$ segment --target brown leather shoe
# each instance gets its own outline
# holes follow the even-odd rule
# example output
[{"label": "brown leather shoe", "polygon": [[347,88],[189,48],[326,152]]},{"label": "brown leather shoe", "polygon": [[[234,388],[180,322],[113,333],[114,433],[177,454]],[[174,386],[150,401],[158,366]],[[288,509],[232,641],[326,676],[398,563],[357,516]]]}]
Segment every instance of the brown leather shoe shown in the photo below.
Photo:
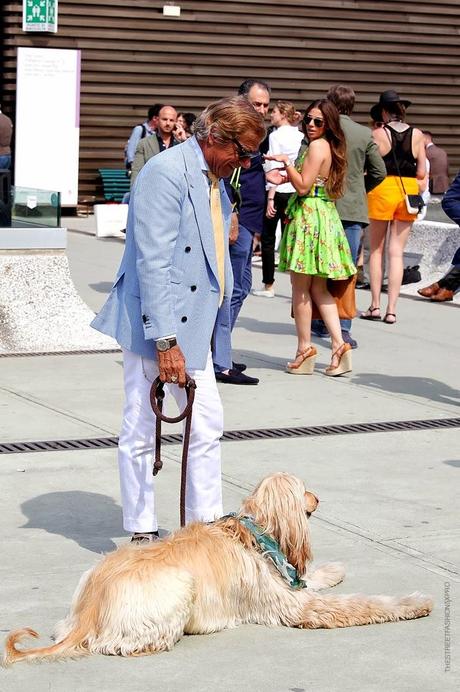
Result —
[{"label": "brown leather shoe", "polygon": [[445,288],[440,288],[437,293],[431,296],[431,301],[438,302],[442,302],[451,301],[453,300],[454,292]]},{"label": "brown leather shoe", "polygon": [[439,283],[435,283],[431,285],[417,290],[418,294],[419,294],[424,297],[430,298],[440,290]]}]

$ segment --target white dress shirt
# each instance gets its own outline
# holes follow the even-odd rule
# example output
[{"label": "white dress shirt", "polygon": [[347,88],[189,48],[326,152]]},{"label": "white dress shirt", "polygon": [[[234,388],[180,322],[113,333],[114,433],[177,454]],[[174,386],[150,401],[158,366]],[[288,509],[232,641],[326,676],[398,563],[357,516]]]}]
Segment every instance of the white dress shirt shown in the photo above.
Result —
[{"label": "white dress shirt", "polygon": [[[286,125],[282,125],[269,135],[269,144],[268,155],[284,154],[288,156],[290,160],[294,161],[297,157],[303,137],[303,135],[296,126]],[[276,186],[267,182],[267,189],[275,187],[277,192],[284,193],[291,193],[296,191],[290,182],[286,182]],[[267,161],[264,165],[265,172],[282,167],[282,165],[275,161]]]}]

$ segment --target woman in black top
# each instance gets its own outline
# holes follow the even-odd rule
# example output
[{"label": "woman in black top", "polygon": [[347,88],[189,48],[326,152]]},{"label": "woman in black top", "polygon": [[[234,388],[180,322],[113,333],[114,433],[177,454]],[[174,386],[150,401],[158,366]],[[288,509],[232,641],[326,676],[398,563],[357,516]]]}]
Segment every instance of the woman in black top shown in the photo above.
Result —
[{"label": "woman in black top", "polygon": [[388,230],[388,305],[383,321],[388,324],[394,324],[396,320],[396,304],[399,294],[403,273],[403,252],[408,239],[412,224],[417,215],[408,213],[405,202],[405,194],[417,194],[426,187],[426,160],[422,131],[412,127],[405,122],[405,113],[410,101],[401,99],[396,91],[390,90],[381,94],[379,103],[371,109],[372,120],[384,122],[384,126],[373,130],[373,135],[386,166],[387,176],[385,180],[368,194],[368,209],[370,221],[370,277],[372,300],[369,309],[360,317],[370,320],[381,320],[380,299],[382,280],[382,262]]}]

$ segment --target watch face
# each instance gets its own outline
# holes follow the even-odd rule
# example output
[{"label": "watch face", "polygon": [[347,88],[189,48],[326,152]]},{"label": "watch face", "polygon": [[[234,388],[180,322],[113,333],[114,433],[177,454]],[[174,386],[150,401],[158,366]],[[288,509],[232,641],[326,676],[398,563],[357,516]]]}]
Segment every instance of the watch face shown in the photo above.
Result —
[{"label": "watch face", "polygon": [[159,340],[156,342],[156,346],[157,350],[162,352],[168,350],[170,347],[169,341],[162,339],[164,340]]}]

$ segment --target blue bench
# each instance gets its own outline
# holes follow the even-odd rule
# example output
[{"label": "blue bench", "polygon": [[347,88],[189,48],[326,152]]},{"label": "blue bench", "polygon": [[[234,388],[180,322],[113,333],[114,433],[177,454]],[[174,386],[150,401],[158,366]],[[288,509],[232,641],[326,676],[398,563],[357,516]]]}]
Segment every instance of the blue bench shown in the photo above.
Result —
[{"label": "blue bench", "polygon": [[121,169],[99,168],[99,173],[101,177],[103,188],[103,196],[106,201],[117,202],[121,202],[125,194],[130,191],[130,180],[127,176],[126,169]]}]

